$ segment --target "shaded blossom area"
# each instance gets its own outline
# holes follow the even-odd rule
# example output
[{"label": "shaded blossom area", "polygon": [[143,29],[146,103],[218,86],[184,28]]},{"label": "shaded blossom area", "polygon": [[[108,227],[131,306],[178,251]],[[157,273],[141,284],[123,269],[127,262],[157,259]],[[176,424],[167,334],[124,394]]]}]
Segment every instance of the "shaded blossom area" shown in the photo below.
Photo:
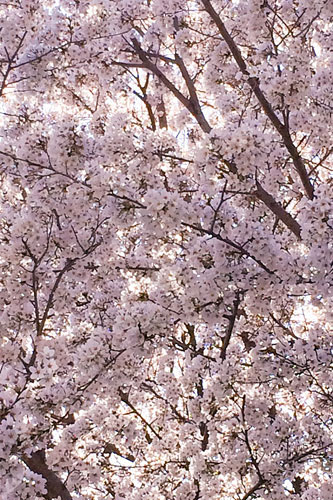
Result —
[{"label": "shaded blossom area", "polygon": [[330,500],[332,496],[332,394],[333,229],[332,172],[333,12],[331,0],[5,0],[0,3],[0,238],[1,242],[0,269],[0,497],[4,500],[145,500]]}]

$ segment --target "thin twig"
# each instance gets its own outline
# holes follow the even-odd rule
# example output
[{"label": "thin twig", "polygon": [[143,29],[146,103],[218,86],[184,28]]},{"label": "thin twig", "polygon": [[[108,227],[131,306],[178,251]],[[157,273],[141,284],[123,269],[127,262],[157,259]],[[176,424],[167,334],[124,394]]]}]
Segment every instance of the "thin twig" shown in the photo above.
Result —
[{"label": "thin twig", "polygon": [[182,225],[193,229],[203,234],[206,234],[223,242],[232,247],[241,253],[241,255],[245,255],[253,260],[264,270],[271,275],[275,275],[275,271],[270,270],[261,260],[257,258],[249,252],[243,247],[239,244],[233,241],[228,238],[224,238],[219,234],[214,232],[195,225],[182,222]]}]

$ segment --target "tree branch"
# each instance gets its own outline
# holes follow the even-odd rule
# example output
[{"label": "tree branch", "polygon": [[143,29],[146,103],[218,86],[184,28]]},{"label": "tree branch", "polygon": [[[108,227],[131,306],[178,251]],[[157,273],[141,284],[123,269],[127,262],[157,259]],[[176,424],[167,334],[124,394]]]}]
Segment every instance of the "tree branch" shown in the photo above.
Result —
[{"label": "tree branch", "polygon": [[256,182],[257,190],[253,194],[258,198],[275,214],[277,218],[283,222],[298,239],[301,239],[301,227],[295,219],[284,209],[280,203],[276,202],[272,195],[267,192],[257,180]]},{"label": "tree branch", "polygon": [[124,402],[134,413],[134,414],[138,416],[141,420],[152,432],[158,439],[161,439],[161,436],[159,434],[152,426],[139,412],[129,400],[129,395],[123,391],[119,387],[118,390],[122,402]]},{"label": "tree branch", "polygon": [[[212,129],[203,114],[201,108],[193,82],[181,57],[176,53],[174,62],[176,63],[180,70],[190,95],[190,99],[186,98],[165,76],[149,58],[147,54],[142,49],[139,43],[136,39],[132,39],[133,45],[137,53],[147,69],[151,70],[166,86],[175,96],[190,112],[194,117],[203,131],[208,134]],[[301,229],[299,225],[285,209],[278,203],[274,199],[269,193],[265,191],[258,181],[257,183],[257,191],[254,193],[296,236],[300,240],[300,233]],[[238,49],[228,33],[227,34],[233,44],[235,54],[233,54],[243,69],[248,74],[245,63]],[[271,108],[270,109],[274,116],[276,126],[285,127],[280,122]]]},{"label": "tree branch", "polygon": [[208,134],[212,130],[205,117],[202,111],[201,107],[194,84],[184,63],[182,58],[176,53],[175,56],[175,61],[181,72],[182,76],[185,81],[187,88],[189,92],[190,98],[189,100],[194,111],[194,113],[192,113],[195,117],[202,130]]},{"label": "tree branch", "polygon": [[47,465],[45,459],[45,450],[39,450],[39,451],[32,453],[30,457],[24,454],[21,458],[22,460],[32,472],[36,473],[42,476],[46,481],[46,488],[47,490],[46,499],[49,500],[59,497],[63,500],[73,500],[68,490],[64,484],[59,478]]},{"label": "tree branch", "polygon": [[194,117],[197,121],[201,127],[204,132],[208,133],[212,130],[210,126],[204,117],[202,113],[201,108],[199,114],[196,106],[192,99],[189,99],[182,94],[174,85],[154,63],[150,60],[145,52],[141,47],[138,41],[134,38],[131,39],[134,49],[145,67],[158,77],[164,84],[175,96],[186,108]]},{"label": "tree branch", "polygon": [[248,429],[246,424],[245,407],[246,397],[244,394],[242,403],[241,412],[242,420],[244,428],[244,438],[246,446],[250,456],[251,461],[256,471],[258,479],[257,483],[254,486],[243,498],[243,500],[250,497],[260,486],[267,482],[264,478],[260,470],[259,463],[253,452],[252,446],[251,446],[249,438]]},{"label": "tree branch", "polygon": [[[154,73],[186,108],[192,114],[203,131],[209,134],[212,129],[203,114],[201,108],[193,82],[181,57],[176,53],[174,60],[168,61],[176,63],[180,70],[187,87],[190,97],[189,99],[185,97],[149,58],[149,53],[144,52],[137,40],[133,38],[132,43],[135,50],[145,67]],[[287,211],[257,182],[257,190],[254,194],[272,211],[300,240],[300,233],[301,229],[299,225]],[[221,29],[223,34],[229,42],[232,48],[231,50],[239,66],[244,74],[249,75],[245,62],[242,57],[239,50],[226,30],[218,15],[211,6],[210,2],[207,2],[203,0],[203,2],[211,7],[213,14],[206,9],[208,13],[212,16],[215,22],[219,22],[218,28],[222,25]],[[256,89],[256,96],[259,91],[261,98],[260,104],[265,104],[264,109],[267,115],[270,119],[281,135],[281,130],[286,127],[281,123],[268,102],[260,90],[256,81],[255,85]],[[288,150],[291,154],[293,159],[296,158],[297,165],[303,161],[300,157],[290,138],[289,132],[287,129],[283,131],[283,135],[286,139],[287,143],[285,142]],[[254,79],[248,78],[252,81]],[[304,172],[305,168],[303,163]]]},{"label": "tree branch", "polygon": [[240,302],[240,292],[238,291],[237,290],[235,299],[233,303],[233,308],[232,312],[230,316],[228,316],[229,323],[226,334],[224,338],[222,347],[221,349],[220,358],[224,361],[226,357],[226,352],[230,342],[237,315]]},{"label": "tree branch", "polygon": [[44,312],[40,322],[39,329],[37,333],[39,336],[43,334],[43,330],[47,319],[48,319],[48,315],[49,311],[53,304],[54,295],[58,288],[62,278],[66,272],[72,269],[77,259],[77,258],[73,259],[68,259],[64,267],[60,270],[52,288],[50,292]]},{"label": "tree branch", "polygon": [[275,276],[275,271],[270,270],[260,259],[258,259],[239,244],[233,241],[228,238],[224,238],[219,234],[213,231],[207,230],[199,226],[194,225],[183,222],[182,221],[182,225],[189,227],[204,234],[206,234],[223,242],[239,251],[243,255],[247,256],[253,260],[263,269],[268,273]]},{"label": "tree branch", "polygon": [[50,162],[48,166],[25,158],[18,157],[11,153],[4,151],[0,150],[0,154],[9,158],[16,162],[24,162],[30,166],[37,167],[37,169],[48,170],[52,172],[52,174],[45,174],[48,175],[59,175],[65,177],[69,179],[74,183],[78,183],[88,188],[92,187],[85,181],[79,181],[74,177],[67,173],[56,170]]},{"label": "tree branch", "polygon": [[222,37],[227,44],[241,72],[247,77],[247,81],[257,98],[264,112],[271,122],[281,137],[287,149],[290,154],[297,172],[298,172],[300,178],[306,193],[309,199],[313,199],[314,194],[314,190],[305,167],[304,162],[300,155],[291,138],[289,129],[287,125],[282,123],[276,114],[260,88],[259,83],[259,79],[256,77],[251,77],[241,53],[233,39],[230,35],[220,17],[211,4],[210,0],[202,0],[205,9],[217,27]]},{"label": "tree branch", "polygon": [[265,481],[259,480],[258,481],[247,493],[246,493],[242,499],[243,500],[248,500],[257,490],[263,486],[264,482]]},{"label": "tree branch", "polygon": [[12,56],[9,55],[8,51],[5,46],[5,50],[7,57],[7,68],[3,75],[3,79],[1,84],[0,87],[0,96],[2,96],[7,84],[7,80],[10,73],[14,68],[13,64],[19,52],[23,45],[24,40],[27,34],[26,30],[23,35],[21,37],[18,45]]}]

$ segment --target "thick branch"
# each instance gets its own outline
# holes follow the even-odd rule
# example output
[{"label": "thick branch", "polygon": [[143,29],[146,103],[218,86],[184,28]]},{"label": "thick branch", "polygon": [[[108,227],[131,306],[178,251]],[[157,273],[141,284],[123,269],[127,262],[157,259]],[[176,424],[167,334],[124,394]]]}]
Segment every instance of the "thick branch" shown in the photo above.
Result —
[{"label": "thick branch", "polygon": [[272,195],[267,192],[258,181],[256,183],[257,189],[253,194],[262,201],[276,216],[280,220],[293,232],[298,239],[301,239],[301,228],[297,221],[274,199]]},{"label": "thick branch", "polygon": [[198,115],[198,110],[195,104],[192,99],[189,99],[182,94],[175,86],[154,63],[149,59],[137,40],[134,38],[132,40],[133,47],[146,68],[156,75],[160,80],[175,96],[186,108],[194,117],[198,122],[204,132],[208,133],[212,130],[208,123],[205,119],[200,108],[200,112]]},{"label": "thick branch", "polygon": [[151,129],[154,131],[156,131],[156,122],[155,117],[153,112],[152,107],[149,102],[147,98],[147,95],[140,95],[138,92],[134,91],[134,94],[140,98],[144,104],[148,113],[149,118],[151,123]]},{"label": "thick branch", "polygon": [[199,427],[200,433],[202,437],[201,446],[202,451],[204,451],[207,449],[209,441],[209,433],[207,425],[207,423],[202,421],[201,423],[200,421]]},{"label": "thick branch", "polygon": [[157,106],[157,110],[159,125],[159,126],[162,130],[163,128],[168,129],[167,117],[166,110],[163,98],[162,96],[161,99]]},{"label": "thick branch", "polygon": [[[132,39],[133,45],[137,53],[147,69],[151,70],[166,86],[175,96],[191,113],[195,118],[203,131],[208,134],[212,130],[209,124],[203,114],[201,108],[193,82],[181,57],[177,53],[175,56],[175,62],[179,68],[183,77],[190,95],[190,99],[186,98],[165,76],[148,57],[141,47],[139,43],[136,39]],[[261,185],[257,181],[257,191],[254,193],[300,240],[300,233],[301,229],[299,225],[283,207],[275,201],[273,197],[263,189]],[[243,70],[247,72],[245,63],[238,49],[228,33],[226,32],[233,44],[236,59],[239,63]],[[270,109],[274,116],[275,126],[284,127],[280,122],[271,108]],[[271,106],[267,103],[269,107]]]},{"label": "thick branch", "polygon": [[233,39],[230,35],[220,17],[211,4],[210,0],[202,0],[205,9],[216,25],[222,37],[227,44],[240,70],[247,78],[247,83],[249,84],[257,98],[264,112],[280,135],[287,149],[290,154],[297,172],[298,172],[300,178],[306,193],[309,199],[313,199],[314,191],[305,167],[304,162],[297,150],[291,139],[289,129],[287,125],[282,123],[276,114],[260,88],[259,83],[259,79],[255,77],[251,77],[241,53]]},{"label": "thick branch", "polygon": [[226,357],[226,352],[230,342],[236,319],[240,302],[240,295],[238,291],[237,293],[235,299],[233,303],[233,308],[232,312],[230,316],[228,316],[229,324],[224,338],[223,345],[221,349],[220,358],[224,361]]},{"label": "thick branch", "polygon": [[146,108],[151,122],[151,126],[153,131],[156,131],[156,122],[152,107],[148,100],[147,91],[149,80],[149,73],[147,73],[146,77],[146,81],[144,85],[141,84],[139,74],[135,77],[137,82],[137,84],[142,94],[142,95],[135,91],[134,90],[134,94],[138,96],[142,101],[144,104]]},{"label": "thick branch", "polygon": [[190,97],[190,103],[194,110],[194,113],[192,112],[201,128],[204,132],[208,133],[212,130],[210,126],[205,118],[203,114],[197,94],[194,84],[184,63],[182,58],[177,54],[175,56],[175,61],[181,72],[182,76],[185,81]]},{"label": "thick branch", "polygon": [[46,488],[47,490],[46,499],[49,500],[59,497],[63,500],[72,500],[72,497],[63,482],[59,478],[47,465],[45,459],[45,450],[40,450],[34,453],[29,457],[23,454],[22,460],[32,472],[36,473],[42,476],[46,481]]},{"label": "thick branch", "polygon": [[[149,58],[147,53],[143,51],[138,41],[133,38],[132,41],[133,46],[144,66],[155,74],[175,96],[188,110],[194,117],[203,131],[209,134],[212,129],[203,115],[194,84],[182,59],[177,53],[174,61],[179,68],[188,90],[191,99],[186,98],[160,70]],[[257,181],[257,191],[254,193],[300,240],[300,226],[284,208],[274,200],[272,196],[263,189],[261,185]],[[245,63],[237,47],[228,33],[216,12],[212,9],[223,28],[223,33],[229,41],[232,47],[232,52],[242,71],[248,75]],[[265,108],[273,122],[281,134],[281,127],[285,128],[278,118],[265,98],[259,89],[265,102]],[[290,138],[288,129],[285,129],[288,136],[289,152],[293,151],[293,160],[296,152],[300,160],[300,157]]]}]

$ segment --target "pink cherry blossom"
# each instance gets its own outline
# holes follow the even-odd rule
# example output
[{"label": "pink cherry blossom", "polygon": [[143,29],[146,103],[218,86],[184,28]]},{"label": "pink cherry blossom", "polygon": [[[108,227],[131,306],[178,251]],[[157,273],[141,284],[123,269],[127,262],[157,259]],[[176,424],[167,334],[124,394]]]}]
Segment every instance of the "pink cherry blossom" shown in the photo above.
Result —
[{"label": "pink cherry blossom", "polygon": [[8,0],[0,4],[0,237],[1,241],[0,268],[1,329],[0,352],[0,482],[3,499],[118,500],[280,500],[284,498],[328,500],[331,496],[333,450],[332,417],[333,204],[332,199],[332,14],[330,1],[258,0],[68,0],[26,1]]}]

